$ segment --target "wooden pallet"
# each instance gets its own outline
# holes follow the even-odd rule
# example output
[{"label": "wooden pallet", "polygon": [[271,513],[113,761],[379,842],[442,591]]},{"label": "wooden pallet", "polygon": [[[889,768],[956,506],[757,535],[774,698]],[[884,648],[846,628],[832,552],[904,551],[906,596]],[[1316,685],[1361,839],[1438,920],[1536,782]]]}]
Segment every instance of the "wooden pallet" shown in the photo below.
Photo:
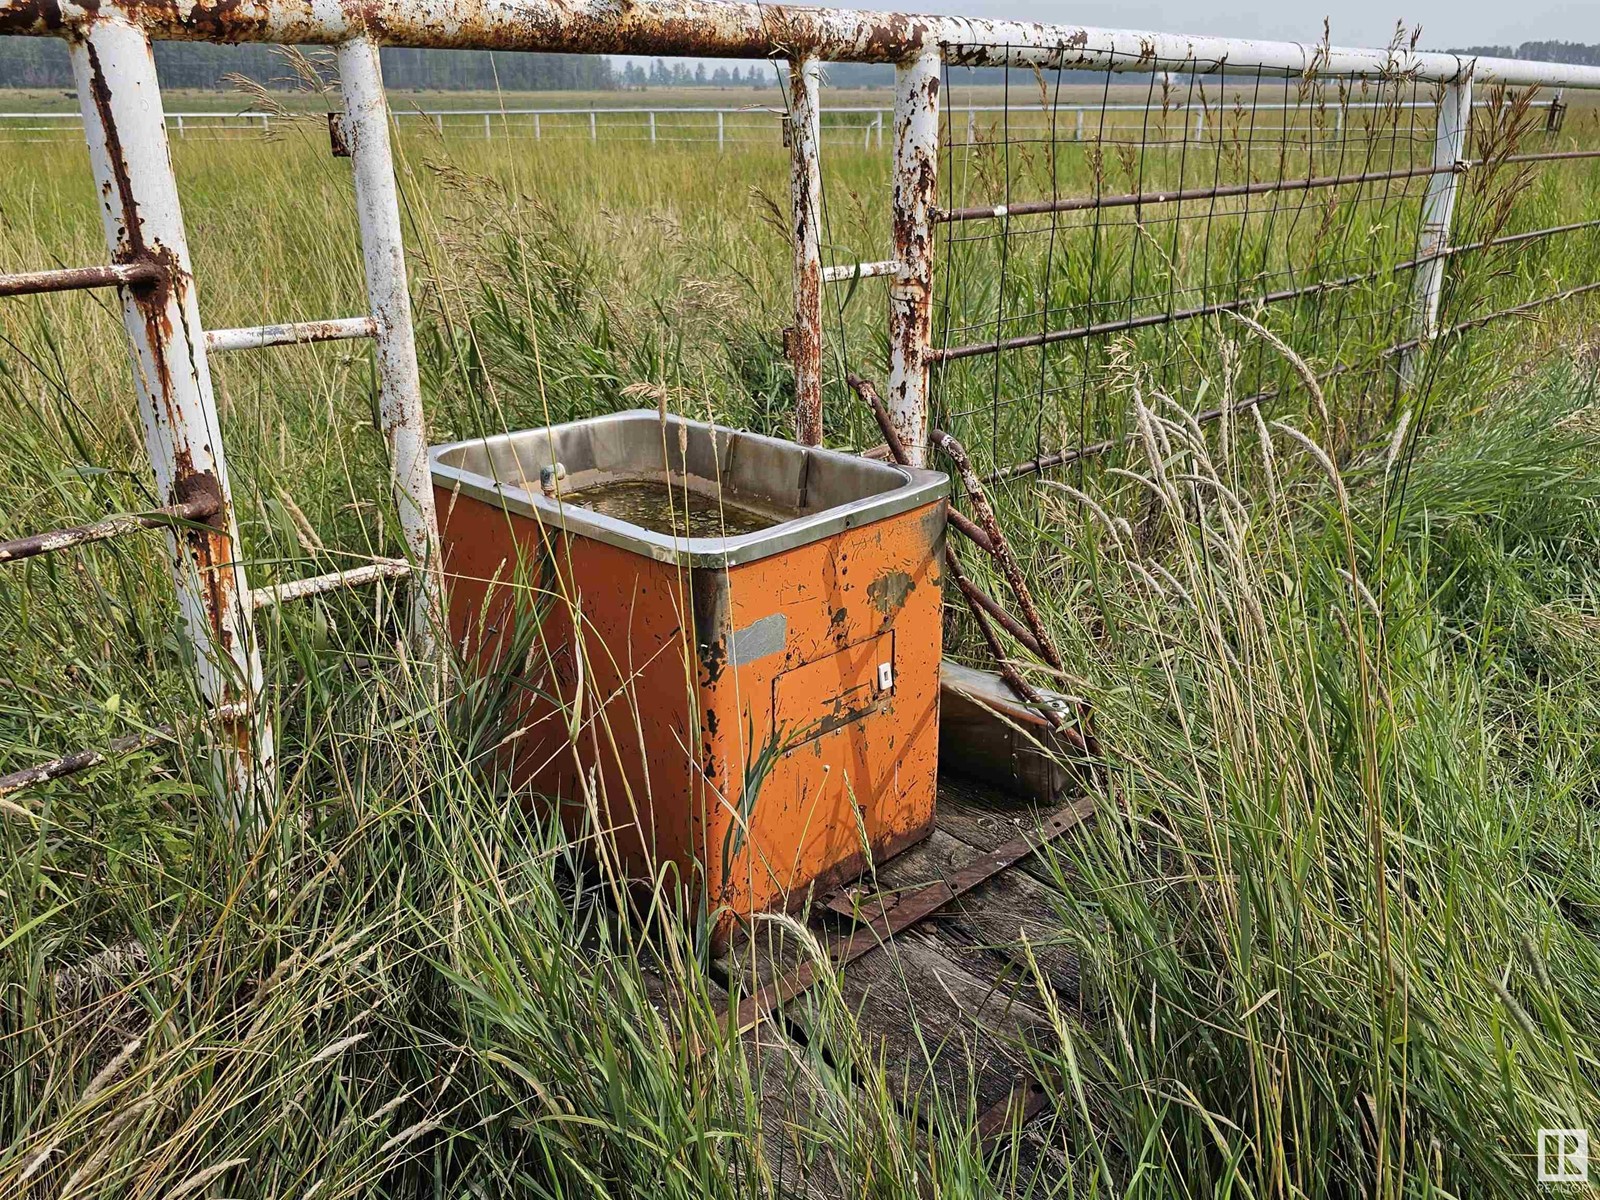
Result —
[{"label": "wooden pallet", "polygon": [[852,1194],[844,1167],[810,1145],[794,1115],[814,1113],[822,1098],[807,1074],[821,1061],[860,1080],[881,1075],[900,1114],[921,1125],[935,1106],[970,1121],[987,1137],[1004,1133],[1045,1106],[1046,1088],[1028,1069],[1027,1043],[1056,1040],[1040,986],[1072,1020],[1082,1011],[1077,955],[1060,943],[1055,878],[1032,849],[1088,819],[1093,807],[1073,794],[1070,777],[1053,769],[1027,712],[1008,703],[993,677],[971,673],[959,678],[969,692],[952,698],[947,679],[938,807],[933,833],[852,886],[816,904],[804,922],[758,922],[740,935],[718,965],[756,1068],[760,1088],[763,1155],[781,1193],[815,1200]]}]

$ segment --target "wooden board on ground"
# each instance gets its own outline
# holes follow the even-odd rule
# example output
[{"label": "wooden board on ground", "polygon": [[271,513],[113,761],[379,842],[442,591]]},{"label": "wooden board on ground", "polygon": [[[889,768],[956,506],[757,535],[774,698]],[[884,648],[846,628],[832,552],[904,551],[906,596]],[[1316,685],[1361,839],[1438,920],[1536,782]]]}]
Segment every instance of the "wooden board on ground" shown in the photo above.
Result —
[{"label": "wooden board on ground", "polygon": [[1059,922],[1047,886],[1016,871],[999,871],[910,928],[886,939],[838,971],[824,957],[839,946],[857,918],[869,920],[928,885],[957,880],[958,873],[1037,821],[1034,808],[975,802],[963,787],[948,806],[966,825],[999,813],[1008,836],[996,839],[986,830],[976,847],[939,827],[923,842],[879,867],[874,879],[858,885],[858,905],[835,900],[834,911],[818,912],[808,928],[787,920],[763,920],[731,950],[725,965],[736,991],[746,995],[811,963],[823,980],[780,1006],[782,1018],[832,1061],[881,1070],[903,1111],[924,1110],[934,1102],[976,1114],[1005,1103],[1026,1069],[1028,1041],[1053,1036],[1038,988],[1040,979],[1075,1012],[1078,1006],[1077,957],[1058,941]]},{"label": "wooden board on ground", "polygon": [[[936,824],[940,830],[978,850],[990,851],[1037,826],[1039,810],[1035,806],[1015,800],[996,790],[962,777],[941,775],[936,814]],[[1034,854],[1018,863],[1017,868],[1053,889],[1058,885],[1051,868]],[[1085,799],[1080,802],[1085,820],[1092,813],[1093,801]]]},{"label": "wooden board on ground", "polygon": [[[1000,873],[938,910],[920,925],[936,936],[943,952],[977,975],[1015,983],[1026,991],[1036,987],[1034,963],[1042,980],[1070,1007],[1078,1007],[1080,978],[1077,954],[1060,943],[1060,925],[1051,888],[1014,869]],[[873,879],[860,882],[853,903],[870,916],[882,897],[890,900],[934,879],[948,879],[972,857],[975,848],[937,827],[928,838],[881,866]]]},{"label": "wooden board on ground", "polygon": [[[1013,988],[972,974],[942,950],[936,939],[912,929],[858,958],[839,974],[836,993],[826,982],[789,1002],[782,1011],[813,1043],[827,1046],[833,1059],[861,1070],[881,1069],[888,1088],[903,1113],[922,1112],[934,1104],[953,1105],[963,1114],[971,1103],[979,1113],[1008,1097],[1026,1063],[1025,1042],[1049,1034],[1046,1016]],[[839,1021],[841,1005],[849,1020]]]},{"label": "wooden board on ground", "polygon": [[[771,1184],[773,1195],[790,1200],[841,1200],[860,1191],[854,1184],[847,1190],[844,1182],[853,1178],[847,1154],[839,1154],[834,1131],[825,1127],[834,1105],[818,1073],[826,1069],[771,1021],[763,1019],[739,1036],[750,1074],[757,1143],[753,1148]],[[669,1007],[682,1004],[660,974],[646,970],[643,976],[652,1005],[674,1026]],[[725,1009],[728,994],[712,980],[706,982],[714,1002]]]}]

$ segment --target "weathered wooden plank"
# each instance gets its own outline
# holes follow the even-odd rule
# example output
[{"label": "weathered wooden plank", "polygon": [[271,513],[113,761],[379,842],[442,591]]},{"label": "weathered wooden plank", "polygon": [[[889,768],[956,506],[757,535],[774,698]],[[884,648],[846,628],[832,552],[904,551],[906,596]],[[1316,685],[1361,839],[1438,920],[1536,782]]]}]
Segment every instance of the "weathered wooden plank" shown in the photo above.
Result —
[{"label": "weathered wooden plank", "polygon": [[978,1112],[1005,1098],[1026,1061],[1021,1045],[1028,1039],[1049,1034],[1045,1015],[1010,989],[978,977],[947,957],[924,935],[912,929],[852,962],[837,980],[838,998],[853,1017],[854,1030],[842,1031],[829,1015],[829,995],[818,988],[788,1003],[786,1015],[804,1029],[810,1041],[828,1045],[834,1057],[862,1068],[881,1064],[887,1084],[906,1112],[921,1111],[936,1103],[964,1112],[970,1104]]},{"label": "weathered wooden plank", "polygon": [[[935,818],[937,828],[978,850],[989,851],[1034,828],[1041,811],[1032,804],[1009,797],[1004,793],[962,778],[941,778]],[[1057,882],[1049,867],[1034,853],[1019,862],[1016,867],[1053,889]],[[1093,812],[1094,802],[1086,797],[1078,804],[1082,818],[1087,819]],[[1057,842],[1073,835],[1068,831]]]},{"label": "weathered wooden plank", "polygon": [[[941,951],[980,977],[1015,982],[1027,990],[1036,986],[1022,941],[1026,941],[1043,978],[1072,1008],[1077,1006],[1081,989],[1077,954],[1062,943],[1061,924],[1050,888],[1014,869],[996,875],[939,910],[919,925],[939,943]],[[937,828],[926,840],[879,867],[874,879],[860,883],[854,901],[867,913],[883,898],[937,879],[947,879],[973,856],[974,848]]]},{"label": "weathered wooden plank", "polygon": [[842,1161],[833,1140],[838,1134],[824,1128],[832,1106],[813,1057],[792,1042],[771,1020],[763,1020],[742,1036],[759,1101],[759,1149],[764,1166],[771,1177],[774,1196],[796,1200],[841,1200],[845,1193],[843,1181],[852,1175],[847,1162]]},{"label": "weathered wooden plank", "polygon": [[[772,1020],[761,1020],[739,1037],[746,1056],[758,1116],[755,1151],[771,1183],[773,1195],[781,1200],[843,1200],[849,1168],[834,1151],[831,1139],[817,1124],[832,1108],[814,1062]],[[651,1003],[665,1015],[683,1002],[660,974],[647,970],[642,974]],[[706,981],[714,1003],[726,1010],[727,994],[717,983]]]},{"label": "weathered wooden plank", "polygon": [[[807,926],[787,920],[759,920],[735,939],[723,964],[736,993],[748,996],[808,963],[820,964],[818,985],[781,1005],[782,1020],[798,1030],[810,1049],[845,1069],[883,1068],[887,1083],[907,1112],[921,1112],[934,1103],[977,1114],[1005,1101],[1026,1067],[1025,1042],[1052,1036],[1022,944],[1025,940],[1044,979],[1075,1012],[1079,1007],[1078,958],[1063,943],[1050,886],[1015,869],[993,875],[886,942],[864,952],[841,972],[827,961],[826,952],[843,948],[851,917],[879,921],[899,903],[913,905],[920,889],[935,884],[947,892],[964,868],[1038,826],[1041,810],[965,780],[942,780],[937,829],[927,840],[882,865],[857,895],[866,905],[837,902]],[[1049,873],[1035,863],[1037,874],[1049,880]]]},{"label": "weathered wooden plank", "polygon": [[1061,1118],[1052,1109],[1026,1123],[1013,1135],[1008,1131],[995,1147],[988,1161],[989,1175],[999,1194],[1024,1200],[1047,1200],[1091,1190],[1081,1185],[1075,1189],[1069,1181],[1072,1170],[1064,1143]]}]

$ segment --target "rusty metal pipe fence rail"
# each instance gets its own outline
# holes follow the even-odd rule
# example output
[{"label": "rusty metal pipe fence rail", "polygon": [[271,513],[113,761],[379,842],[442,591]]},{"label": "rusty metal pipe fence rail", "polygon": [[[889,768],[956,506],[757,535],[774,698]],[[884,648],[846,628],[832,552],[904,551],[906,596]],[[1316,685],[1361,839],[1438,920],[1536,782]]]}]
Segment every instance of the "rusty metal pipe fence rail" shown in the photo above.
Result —
[{"label": "rusty metal pipe fence rail", "polygon": [[[1173,191],[1031,196],[985,207],[940,206],[941,156],[949,147],[1003,145],[1018,114],[1084,145],[1174,146],[1171,129],[1151,135],[1153,108],[1189,141],[1221,147],[1242,110],[1205,94],[1206,82],[1281,80],[1286,90],[1326,77],[1350,83],[1331,110],[1257,95],[1251,107],[1281,143],[1347,138],[1358,111],[1419,114],[1433,125],[1429,161],[1289,177],[1281,165],[1271,190],[1336,190],[1352,180],[1425,178],[1421,236],[1407,265],[1414,273],[1411,336],[1392,350],[1410,363],[1438,336],[1443,265],[1466,249],[1449,243],[1460,179],[1473,168],[1465,140],[1474,103],[1493,120],[1506,100],[1474,96],[1474,88],[1600,89],[1600,68],[1414,52],[1404,48],[1360,49],[1002,21],[692,0],[456,0],[213,0],[155,5],[136,0],[0,0],[0,35],[59,37],[69,45],[109,253],[106,265],[0,274],[0,298],[86,288],[117,288],[159,509],[69,530],[21,535],[0,545],[0,561],[71,549],[95,540],[158,531],[166,540],[183,625],[192,644],[223,813],[237,822],[257,822],[276,799],[277,779],[254,614],[258,608],[380,579],[410,579],[410,649],[418,664],[437,660],[444,598],[391,136],[398,120],[430,119],[442,130],[446,114],[390,111],[382,86],[379,46],[776,59],[789,63],[784,140],[789,147],[794,311],[787,342],[796,384],[795,436],[811,444],[823,439],[824,317],[830,286],[884,278],[887,346],[884,429],[909,464],[926,463],[932,442],[931,380],[965,351],[933,344],[939,239],[966,222],[1013,223],[1032,212],[1057,222],[1073,205],[1090,214],[1254,196],[1256,182]],[[352,162],[368,311],[320,321],[205,330],[168,143],[187,129],[162,113],[152,40],[277,43],[334,47],[342,106],[329,131]],[[372,341],[390,476],[406,557],[256,591],[240,556],[222,424],[212,390],[210,355],[350,338]],[[893,111],[864,109],[851,135],[892,156],[887,255],[867,263],[826,262],[824,134],[838,127],[820,103],[819,66],[832,61],[894,65]],[[948,107],[946,73],[967,65],[1039,72],[1092,71],[1170,86],[1175,75],[1201,96],[1130,106],[1130,125],[1111,103]],[[6,792],[92,765],[105,755],[87,750],[4,777]],[[973,354],[993,355],[1038,341],[1006,337],[1004,312]],[[510,112],[449,114],[486,138]],[[1434,92],[1401,100],[1360,92],[1398,80]],[[1037,621],[1005,619],[1000,627],[1045,651]],[[573,114],[531,113],[535,138]],[[578,133],[598,138],[602,109],[578,115]],[[961,450],[963,478],[984,513],[975,467]],[[1302,297],[1335,285],[1311,281],[1275,291]],[[643,136],[663,137],[664,123],[646,112]],[[729,138],[727,114],[713,110],[720,145]],[[1575,221],[1521,239],[1587,228]],[[980,547],[996,536],[965,521]]]}]

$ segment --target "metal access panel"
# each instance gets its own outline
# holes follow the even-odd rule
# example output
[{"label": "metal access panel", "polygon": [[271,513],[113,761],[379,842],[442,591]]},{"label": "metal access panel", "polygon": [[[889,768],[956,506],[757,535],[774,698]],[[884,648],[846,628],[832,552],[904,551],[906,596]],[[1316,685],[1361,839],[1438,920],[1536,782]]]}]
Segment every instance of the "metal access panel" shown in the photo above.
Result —
[{"label": "metal access panel", "polygon": [[785,742],[785,754],[796,753],[813,742],[834,733],[849,730],[890,709],[894,698],[894,629],[890,629],[860,643],[828,651],[812,661],[788,669],[773,680],[772,727],[794,731]]}]

